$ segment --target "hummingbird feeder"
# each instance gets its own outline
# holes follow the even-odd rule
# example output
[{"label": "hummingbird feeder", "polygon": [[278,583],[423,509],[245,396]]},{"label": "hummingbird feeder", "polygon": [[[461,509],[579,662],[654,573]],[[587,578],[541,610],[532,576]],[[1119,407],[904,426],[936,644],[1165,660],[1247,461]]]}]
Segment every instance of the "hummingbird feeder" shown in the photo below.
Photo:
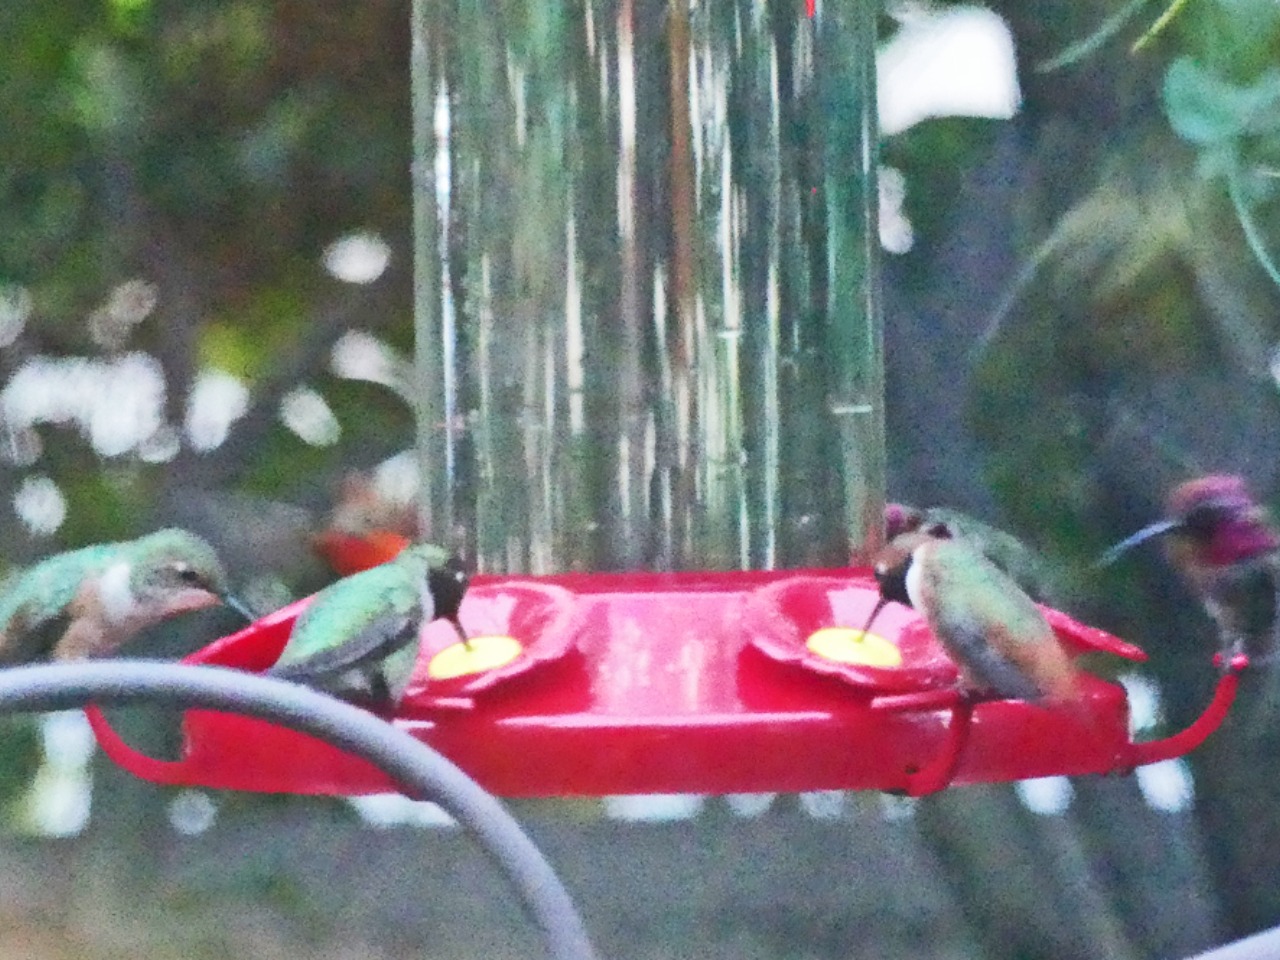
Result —
[{"label": "hummingbird feeder", "polygon": [[[961,698],[954,665],[914,611],[887,607],[870,636],[861,631],[879,593],[867,568],[841,568],[851,553],[868,557],[882,540],[885,481],[883,342],[878,272],[876,25],[881,5],[873,0],[796,1],[789,15],[744,18],[725,0],[674,5],[659,19],[626,2],[579,23],[542,22],[492,48],[493,18],[483,4],[445,8],[414,1],[412,51],[415,363],[412,372],[423,527],[445,542],[461,529],[479,571],[459,613],[472,641],[461,651],[448,624],[427,625],[414,679],[389,721],[444,753],[489,790],[507,796],[875,789],[923,794],[957,783],[1124,771],[1191,750],[1219,724],[1234,695],[1239,662],[1223,673],[1214,701],[1196,724],[1169,740],[1133,743],[1124,688],[1086,674],[1078,709]],[[108,756],[154,782],[277,792],[360,794],[394,787],[383,772],[325,742],[254,719],[199,709],[184,714],[182,757],[168,762],[137,753],[91,708],[91,724]],[[265,671],[281,653],[304,599],[202,649],[187,661]],[[317,544],[342,574],[394,557],[405,541],[383,531],[355,537],[329,532]],[[1101,652],[1140,662],[1142,651],[1053,610],[1044,613],[1070,655]],[[631,570],[646,566],[687,572],[580,572],[527,576],[498,571]]]},{"label": "hummingbird feeder", "polygon": [[[1198,722],[1173,738],[1143,743],[1131,742],[1124,688],[1086,674],[1081,709],[1050,708],[1020,701],[967,702],[956,694],[957,671],[918,614],[892,605],[876,621],[877,634],[858,631],[879,596],[869,571],[796,571],[575,574],[550,577],[477,577],[462,606],[461,619],[481,652],[499,647],[516,653],[471,672],[438,669],[459,645],[447,623],[427,625],[413,682],[390,721],[448,756],[492,793],[516,797],[672,792],[721,793],[873,788],[919,796],[958,783],[1124,771],[1193,750],[1220,723],[1234,695],[1239,662],[1223,674],[1214,702]],[[269,792],[358,794],[390,790],[395,785],[378,769],[319,740],[252,718],[192,709],[184,717],[182,755],[176,762],[150,758],[126,744],[94,707],[89,719],[107,756],[134,774],[159,783]],[[263,671],[278,657],[305,599],[201,650],[186,661]],[[1103,652],[1134,662],[1145,659],[1141,650],[1053,610],[1044,612],[1070,655]]]}]

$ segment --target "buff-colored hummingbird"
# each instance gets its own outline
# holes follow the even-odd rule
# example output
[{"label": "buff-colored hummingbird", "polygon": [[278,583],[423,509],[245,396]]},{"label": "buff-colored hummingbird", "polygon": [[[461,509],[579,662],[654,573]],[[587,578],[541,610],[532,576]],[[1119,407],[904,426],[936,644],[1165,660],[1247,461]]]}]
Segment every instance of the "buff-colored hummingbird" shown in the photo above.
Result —
[{"label": "buff-colored hummingbird", "polygon": [[73,660],[110,655],[139,631],[176,615],[224,603],[251,621],[254,616],[229,592],[226,574],[213,548],[203,539],[182,529],[169,528],[126,542],[99,544],[58,554],[12,574],[0,585],[0,663],[13,664],[47,659]]}]

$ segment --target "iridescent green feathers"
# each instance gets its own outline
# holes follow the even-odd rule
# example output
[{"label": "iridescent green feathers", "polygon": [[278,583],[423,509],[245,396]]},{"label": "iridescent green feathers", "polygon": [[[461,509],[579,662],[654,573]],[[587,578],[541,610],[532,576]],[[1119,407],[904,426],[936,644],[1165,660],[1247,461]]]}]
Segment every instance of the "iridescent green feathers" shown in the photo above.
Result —
[{"label": "iridescent green feathers", "polygon": [[466,574],[444,549],[426,543],[408,547],[392,561],[342,579],[319,592],[299,617],[283,652],[269,673],[274,676],[311,685],[352,699],[394,703],[403,693],[415,665],[420,625],[441,616],[457,622],[457,611],[466,587]]},{"label": "iridescent green feathers", "polygon": [[0,663],[19,663],[50,657],[72,659],[109,653],[140,630],[173,615],[211,605],[226,597],[227,576],[214,550],[204,540],[182,529],[165,529],[134,540],[95,545],[58,554],[9,575],[0,586]]}]

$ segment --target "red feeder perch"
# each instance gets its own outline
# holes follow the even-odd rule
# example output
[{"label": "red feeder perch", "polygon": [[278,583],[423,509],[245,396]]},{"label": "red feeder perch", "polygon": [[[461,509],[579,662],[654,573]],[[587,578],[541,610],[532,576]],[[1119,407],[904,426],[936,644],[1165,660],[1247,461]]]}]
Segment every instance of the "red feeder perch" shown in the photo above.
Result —
[{"label": "red feeder perch", "polygon": [[[1083,709],[1054,709],[1017,701],[962,703],[955,693],[955,669],[914,611],[886,608],[868,639],[858,633],[878,594],[868,571],[814,571],[575,574],[550,577],[477,577],[461,609],[469,633],[498,639],[507,659],[482,672],[454,676],[446,663],[453,633],[441,623],[425,630],[416,678],[392,722],[445,753],[490,791],[507,797],[663,792],[726,792],[876,789],[928,794],[953,782],[1003,781],[1057,774],[1111,773],[1185,753],[1216,729],[1234,696],[1237,664],[1224,676],[1212,706],[1191,728],[1166,741],[1132,743],[1123,687],[1087,676]],[[358,794],[393,789],[384,774],[327,744],[258,720],[206,711],[185,714],[183,757],[173,762],[146,757],[124,743],[95,708],[90,720],[106,753],[127,770],[156,782],[271,792]],[[196,653],[187,661],[263,671],[279,656],[304,599]],[[1142,651],[1055,611],[1047,611],[1052,626],[1072,655],[1099,650],[1132,660],[1144,660]]]}]

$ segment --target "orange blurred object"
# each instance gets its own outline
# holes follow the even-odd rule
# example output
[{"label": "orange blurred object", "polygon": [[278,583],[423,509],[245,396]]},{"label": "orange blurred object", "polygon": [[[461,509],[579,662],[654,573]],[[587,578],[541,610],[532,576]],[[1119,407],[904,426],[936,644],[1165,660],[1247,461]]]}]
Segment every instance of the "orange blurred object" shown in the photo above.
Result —
[{"label": "orange blurred object", "polygon": [[314,540],[316,548],[333,570],[342,576],[347,576],[391,560],[412,542],[408,537],[390,531],[376,530],[359,535],[327,530],[316,535]]}]

